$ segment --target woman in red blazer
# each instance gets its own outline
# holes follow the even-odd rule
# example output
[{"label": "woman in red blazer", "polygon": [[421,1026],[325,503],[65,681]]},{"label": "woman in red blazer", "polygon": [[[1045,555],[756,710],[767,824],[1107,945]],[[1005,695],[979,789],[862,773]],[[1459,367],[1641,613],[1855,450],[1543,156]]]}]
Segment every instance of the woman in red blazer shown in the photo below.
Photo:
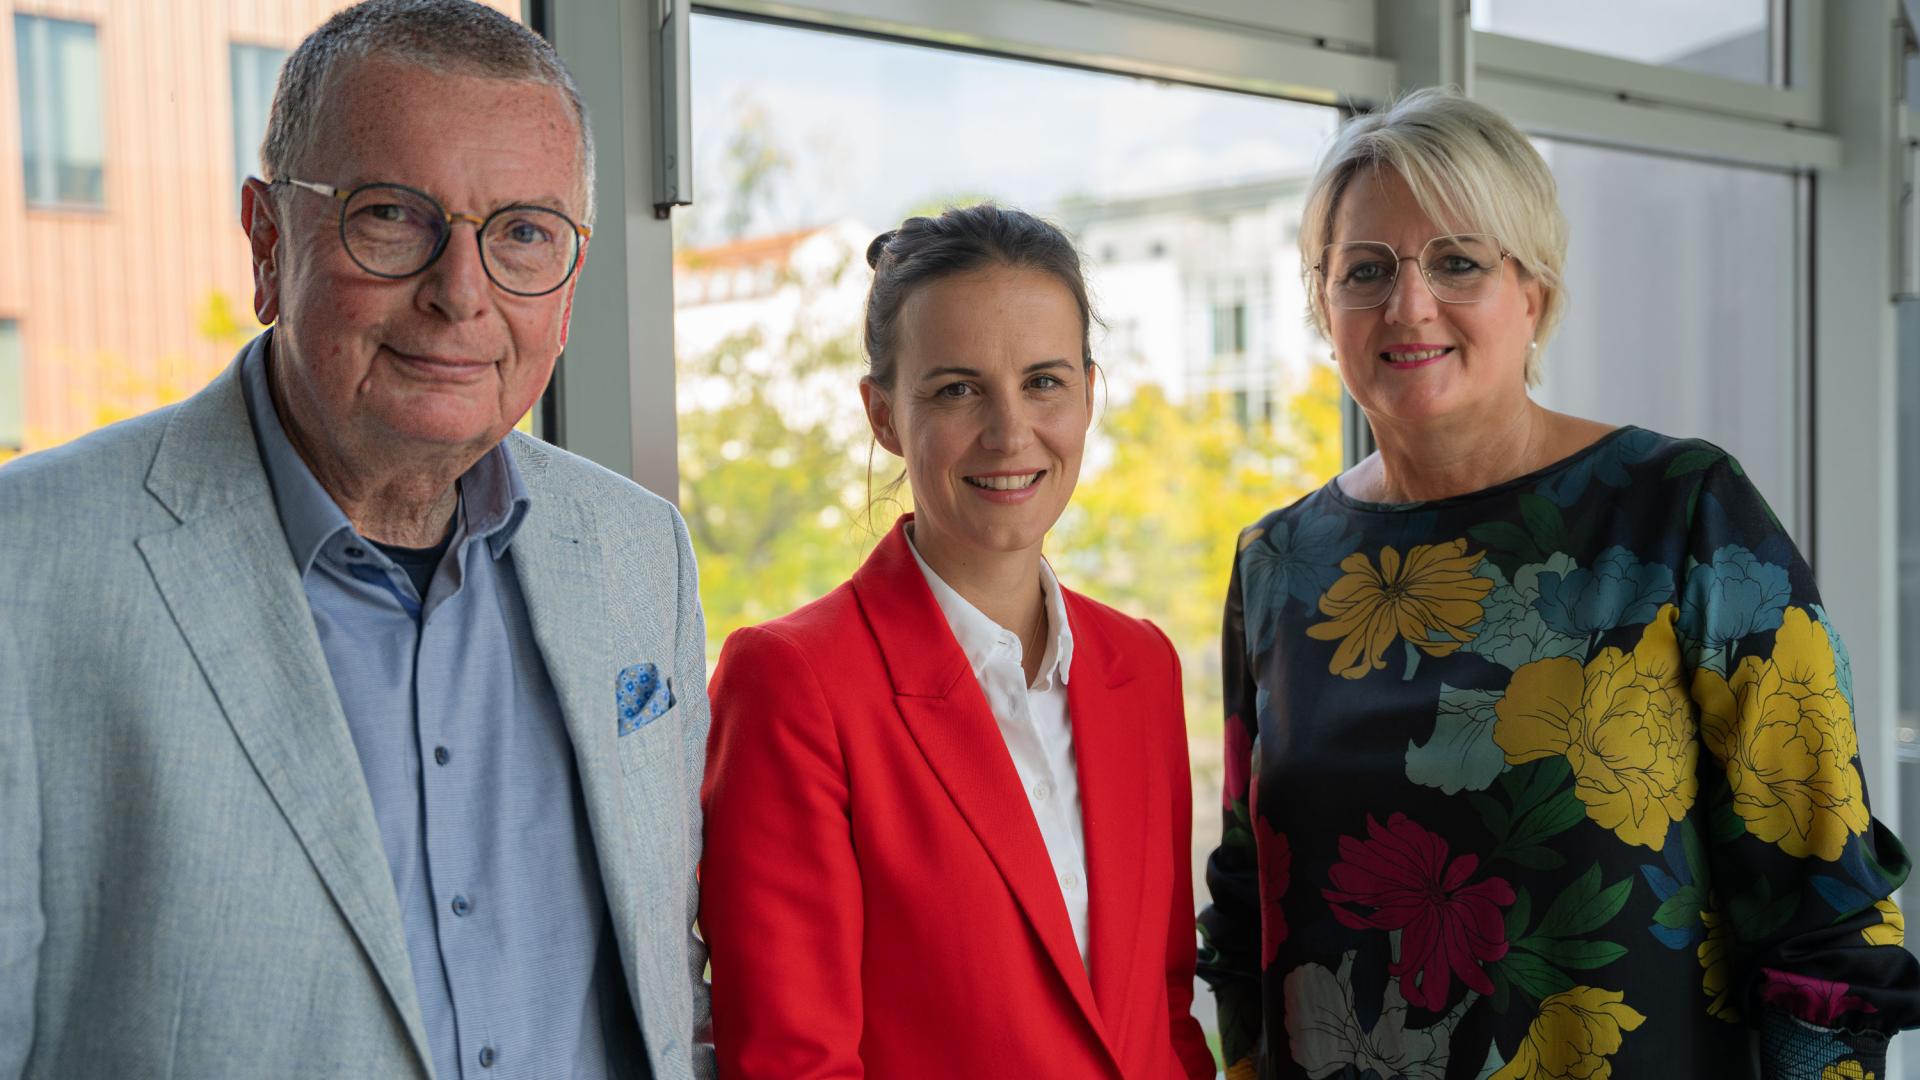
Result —
[{"label": "woman in red blazer", "polygon": [[1188,772],[1178,657],[1157,628],[1058,587],[1040,545],[1071,496],[1092,411],[1091,314],[1076,252],[1058,229],[1020,212],[979,206],[914,220],[874,241],[866,329],[870,368],[861,388],[876,441],[905,460],[915,503],[848,583],[792,614],[729,637],[713,674],[700,923],[711,950],[715,1041],[723,1077],[774,1080],[1081,1077],[1139,1080],[1214,1076],[1214,1062],[1190,1010],[1195,948]]}]

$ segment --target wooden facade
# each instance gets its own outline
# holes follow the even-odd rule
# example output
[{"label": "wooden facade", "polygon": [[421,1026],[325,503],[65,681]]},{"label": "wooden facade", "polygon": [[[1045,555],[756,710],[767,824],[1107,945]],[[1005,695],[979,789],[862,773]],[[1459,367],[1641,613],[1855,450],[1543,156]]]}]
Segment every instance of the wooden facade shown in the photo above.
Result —
[{"label": "wooden facade", "polygon": [[[335,0],[0,0],[0,187],[0,320],[16,322],[24,356],[22,386],[0,384],[0,395],[24,394],[24,450],[31,451],[59,444],[111,421],[138,414],[192,393],[229,362],[238,344],[255,331],[248,246],[239,224],[231,45],[258,45],[288,50],[344,2]],[[23,173],[22,108],[15,14],[88,22],[95,28],[104,93],[104,207],[79,209],[28,204]],[[518,18],[520,0],[487,0]]]}]

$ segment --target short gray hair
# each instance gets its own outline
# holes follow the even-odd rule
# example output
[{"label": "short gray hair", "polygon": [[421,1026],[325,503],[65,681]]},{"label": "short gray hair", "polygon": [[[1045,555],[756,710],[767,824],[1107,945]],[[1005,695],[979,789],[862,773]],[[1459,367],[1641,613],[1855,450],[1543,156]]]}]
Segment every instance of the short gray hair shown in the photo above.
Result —
[{"label": "short gray hair", "polygon": [[519,81],[554,87],[563,92],[579,130],[583,204],[582,213],[588,224],[593,219],[595,154],[592,130],[578,86],[553,47],[537,34],[499,12],[471,0],[366,0],[338,12],[305,38],[286,60],[279,77],[259,158],[264,178],[270,181],[292,175],[318,139],[333,82],[360,62],[374,57],[437,73]]},{"label": "short gray hair", "polygon": [[1343,127],[1318,168],[1308,190],[1299,240],[1301,264],[1313,324],[1330,338],[1329,314],[1314,268],[1330,241],[1338,203],[1360,171],[1390,168],[1405,181],[1423,212],[1442,227],[1493,233],[1542,290],[1542,304],[1526,366],[1528,385],[1540,383],[1542,355],[1565,307],[1563,275],[1568,241],[1567,223],[1559,205],[1554,177],[1528,138],[1500,113],[1448,90],[1428,88],[1411,93],[1384,110],[1357,117]]}]

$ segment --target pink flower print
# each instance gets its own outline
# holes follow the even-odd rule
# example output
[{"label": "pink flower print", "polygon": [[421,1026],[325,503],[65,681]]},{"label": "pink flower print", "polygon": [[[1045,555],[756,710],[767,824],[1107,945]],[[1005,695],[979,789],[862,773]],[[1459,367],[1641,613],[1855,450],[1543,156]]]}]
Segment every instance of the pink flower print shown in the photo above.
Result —
[{"label": "pink flower print", "polygon": [[[1337,921],[1352,929],[1401,930],[1398,960],[1389,969],[1398,979],[1402,996],[1411,1004],[1433,1011],[1442,1011],[1450,997],[1453,977],[1482,994],[1491,993],[1494,985],[1482,966],[1504,957],[1508,949],[1501,907],[1514,903],[1515,893],[1504,879],[1492,877],[1467,885],[1478,865],[1477,855],[1463,855],[1449,861],[1447,842],[1396,811],[1383,827],[1369,814],[1367,840],[1342,836],[1339,841],[1341,860],[1328,872],[1332,887],[1322,891]],[[1365,905],[1371,913],[1344,908],[1341,904]]]},{"label": "pink flower print", "polygon": [[1288,938],[1289,930],[1282,904],[1290,883],[1291,859],[1290,842],[1285,834],[1276,831],[1257,815],[1254,819],[1260,880],[1261,937],[1263,944],[1262,969],[1272,966],[1279,947]]},{"label": "pink flower print", "polygon": [[1762,968],[1762,1000],[1767,1005],[1820,1027],[1831,1029],[1839,1027],[1841,1017],[1850,1012],[1874,1013],[1878,1010],[1864,999],[1849,993],[1850,985],[1781,971],[1770,968]]}]

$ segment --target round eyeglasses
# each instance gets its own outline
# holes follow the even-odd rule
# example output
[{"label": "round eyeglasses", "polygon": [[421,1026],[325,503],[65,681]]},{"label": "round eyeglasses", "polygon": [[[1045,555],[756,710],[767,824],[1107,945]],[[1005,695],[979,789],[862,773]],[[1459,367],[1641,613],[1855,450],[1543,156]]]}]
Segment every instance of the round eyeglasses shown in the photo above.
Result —
[{"label": "round eyeglasses", "polygon": [[541,296],[561,288],[576,270],[583,241],[591,236],[591,227],[577,224],[558,210],[533,205],[509,205],[483,217],[447,211],[428,194],[396,183],[368,183],[345,192],[330,185],[290,178],[272,181],[335,199],[340,203],[339,233],[349,257],[369,274],[391,279],[407,278],[426,270],[446,250],[455,220],[473,223],[482,266],[490,280],[506,292],[525,297]]},{"label": "round eyeglasses", "polygon": [[1345,310],[1364,310],[1384,305],[1393,292],[1401,263],[1415,260],[1436,300],[1459,305],[1485,300],[1499,288],[1501,262],[1511,255],[1492,234],[1456,234],[1436,237],[1426,243],[1418,256],[1399,256],[1393,247],[1383,242],[1359,241],[1330,244],[1323,249],[1321,261],[1314,268],[1326,282],[1328,302],[1332,307]]}]

